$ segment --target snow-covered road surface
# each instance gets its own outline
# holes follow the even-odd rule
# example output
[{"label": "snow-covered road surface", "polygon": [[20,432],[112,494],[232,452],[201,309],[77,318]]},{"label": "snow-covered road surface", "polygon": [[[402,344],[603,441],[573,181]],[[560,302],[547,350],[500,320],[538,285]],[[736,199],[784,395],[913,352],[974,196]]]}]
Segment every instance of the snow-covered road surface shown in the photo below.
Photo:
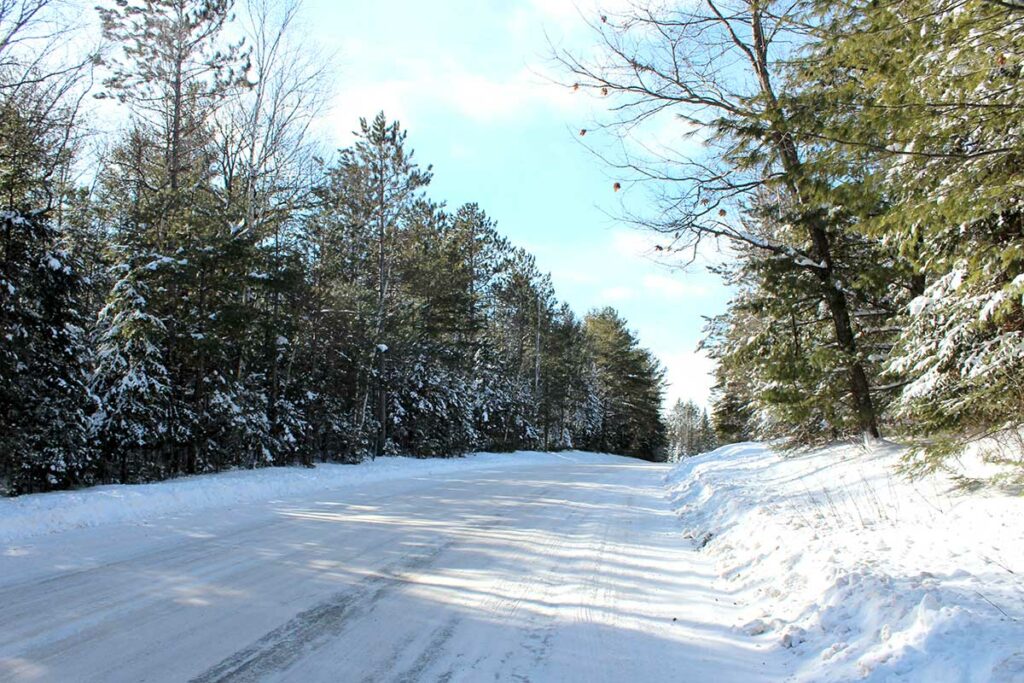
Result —
[{"label": "snow-covered road surface", "polygon": [[91,681],[284,681],[713,681],[778,679],[782,662],[733,628],[739,609],[729,594],[714,590],[714,566],[685,540],[665,498],[664,467],[622,458],[577,454],[523,464],[406,476],[345,490],[154,520],[146,525],[114,525],[66,531],[0,547],[0,680]]}]

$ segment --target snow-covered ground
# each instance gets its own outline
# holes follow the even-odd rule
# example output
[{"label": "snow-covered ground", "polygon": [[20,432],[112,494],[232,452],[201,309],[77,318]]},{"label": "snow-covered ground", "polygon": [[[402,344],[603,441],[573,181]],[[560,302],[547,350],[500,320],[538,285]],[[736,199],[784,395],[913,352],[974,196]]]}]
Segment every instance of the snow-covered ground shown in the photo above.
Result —
[{"label": "snow-covered ground", "polygon": [[892,472],[898,449],[838,446],[783,459],[760,444],[740,444],[690,459],[676,468],[591,453],[483,455],[447,461],[386,458],[366,465],[229,473],[143,486],[117,486],[0,501],[0,681],[275,680],[328,681],[577,681],[1024,681],[1024,499],[994,492],[959,495],[939,477],[909,484]]},{"label": "snow-covered ground", "polygon": [[319,492],[358,488],[371,483],[414,476],[439,476],[471,469],[506,468],[551,462],[554,456],[544,453],[521,452],[497,454],[477,454],[463,458],[442,459],[382,458],[358,465],[320,464],[313,468],[290,467],[244,470],[183,478],[145,485],[116,485],[95,487],[78,491],[52,493],[0,499],[0,544],[75,528],[93,527],[116,523],[142,523],[154,518],[186,512],[212,511],[250,502],[267,502]]},{"label": "snow-covered ground", "polygon": [[[119,487],[4,501],[0,519],[16,510],[19,540],[0,543],[0,680],[25,681],[573,681],[762,681],[784,676],[785,652],[731,628],[740,614],[730,587],[716,586],[713,559],[689,547],[665,495],[667,467],[603,454],[487,456],[461,461],[379,461],[376,465],[312,471],[234,473],[141,487]],[[292,478],[291,483],[266,480],[270,476]],[[77,512],[61,516],[64,503]]]},{"label": "snow-covered ground", "polygon": [[892,471],[900,450],[884,445],[868,453],[854,446],[836,446],[785,459],[759,444],[739,444],[689,459],[666,477],[672,501],[694,546],[715,562],[715,587],[735,595],[742,608],[735,616],[734,630],[790,654],[786,667],[797,681],[1024,681],[1024,498],[993,492],[966,494],[954,492],[950,481],[937,476],[910,484]]}]

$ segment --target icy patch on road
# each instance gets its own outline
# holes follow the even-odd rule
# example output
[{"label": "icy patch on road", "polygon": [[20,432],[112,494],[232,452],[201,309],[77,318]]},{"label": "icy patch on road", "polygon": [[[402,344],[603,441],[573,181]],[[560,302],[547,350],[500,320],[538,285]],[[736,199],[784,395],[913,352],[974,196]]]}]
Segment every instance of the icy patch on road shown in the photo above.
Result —
[{"label": "icy patch on road", "polygon": [[[140,523],[164,515],[231,507],[236,505],[292,497],[315,492],[356,487],[373,482],[412,477],[443,476],[469,469],[554,464],[578,457],[574,452],[562,453],[517,452],[497,454],[486,453],[451,459],[419,459],[400,457],[385,457],[357,465],[319,464],[314,468],[284,467],[237,471],[188,477],[153,484],[100,486],[77,491],[36,494],[0,500],[0,543],[8,543],[59,531],[121,523]],[[597,456],[586,454],[589,459],[605,457],[621,463],[615,456]]]},{"label": "icy patch on road", "polygon": [[835,446],[784,459],[761,444],[738,444],[686,460],[666,477],[672,501],[696,547],[715,559],[720,585],[737,593],[747,604],[734,629],[792,652],[794,681],[1024,681],[1024,499],[994,493],[955,493],[949,480],[936,477],[910,483],[893,472],[901,450],[886,444],[870,452],[856,446]]}]

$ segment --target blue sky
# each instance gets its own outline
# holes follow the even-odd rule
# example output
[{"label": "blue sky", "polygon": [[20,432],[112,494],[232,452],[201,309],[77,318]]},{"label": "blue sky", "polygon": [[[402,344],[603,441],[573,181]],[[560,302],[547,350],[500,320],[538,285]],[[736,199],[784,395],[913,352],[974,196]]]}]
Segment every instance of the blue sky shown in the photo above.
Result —
[{"label": "blue sky", "polygon": [[[558,295],[581,314],[594,307],[613,304],[668,369],[668,399],[689,398],[705,403],[710,383],[710,363],[694,351],[701,335],[702,317],[723,311],[729,292],[700,266],[674,271],[649,259],[654,240],[617,220],[623,200],[635,208],[646,202],[646,188],[627,185],[621,193],[613,193],[611,171],[578,141],[578,132],[600,118],[607,101],[551,83],[558,70],[550,63],[548,41],[586,51],[594,44],[580,12],[598,16],[587,0],[474,0],[359,2],[305,0],[305,31],[326,51],[334,54],[336,97],[321,126],[332,145],[347,145],[359,116],[372,116],[380,109],[403,124],[420,163],[435,166],[430,196],[454,207],[466,201],[477,201],[497,222],[502,233],[534,254],[541,269],[551,272]],[[587,142],[601,148],[601,139],[589,134]]]}]

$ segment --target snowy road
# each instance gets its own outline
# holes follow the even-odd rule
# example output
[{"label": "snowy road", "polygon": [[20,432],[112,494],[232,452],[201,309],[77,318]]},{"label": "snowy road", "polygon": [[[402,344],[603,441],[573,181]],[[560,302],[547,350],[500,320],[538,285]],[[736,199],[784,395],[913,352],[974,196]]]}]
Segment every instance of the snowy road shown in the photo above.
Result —
[{"label": "snowy road", "polygon": [[608,456],[574,454],[545,463],[397,478],[350,490],[158,520],[145,526],[123,525],[74,530],[0,547],[0,680],[33,681],[450,681],[750,681],[779,677],[778,661],[732,629],[739,610],[728,593],[713,589],[714,572],[709,559],[691,549],[665,499],[664,467]]}]

